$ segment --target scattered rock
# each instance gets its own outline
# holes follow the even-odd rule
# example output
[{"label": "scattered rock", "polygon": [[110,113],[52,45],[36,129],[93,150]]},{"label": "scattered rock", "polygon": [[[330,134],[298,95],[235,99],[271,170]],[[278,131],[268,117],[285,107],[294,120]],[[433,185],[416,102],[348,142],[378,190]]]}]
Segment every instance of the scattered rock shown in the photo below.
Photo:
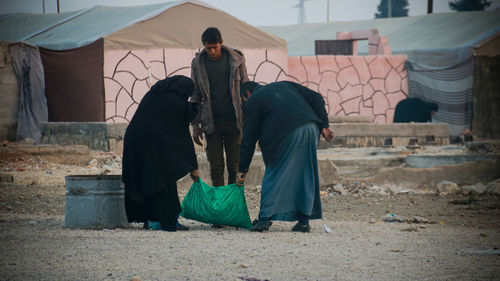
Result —
[{"label": "scattered rock", "polygon": [[106,175],[112,172],[113,169],[111,169],[113,168],[107,165],[103,165],[100,171],[101,176],[102,175]]},{"label": "scattered rock", "polygon": [[98,161],[96,159],[92,159],[88,164],[88,167],[97,167]]},{"label": "scattered rock", "polygon": [[34,139],[30,138],[25,138],[22,142],[25,144],[32,145],[36,144],[36,141]]},{"label": "scattered rock", "polygon": [[500,179],[498,179],[494,181],[488,183],[486,187],[486,192],[491,194],[500,195]]},{"label": "scattered rock", "polygon": [[431,221],[426,218],[418,216],[413,216],[413,218],[412,222],[415,223],[431,223]]},{"label": "scattered rock", "polygon": [[340,194],[345,195],[347,192],[344,188],[342,184],[337,184],[333,186],[333,191],[334,191]]},{"label": "scattered rock", "polygon": [[387,190],[391,195],[395,195],[401,193],[401,189],[396,185],[392,184],[393,185],[385,185],[383,186],[385,190]]},{"label": "scattered rock", "polygon": [[407,227],[409,228],[405,228],[400,231],[407,232],[415,232],[419,230],[415,227]]},{"label": "scattered rock", "polygon": [[457,194],[460,190],[460,189],[457,184],[449,181],[441,181],[437,186],[438,191],[437,189],[439,195],[443,197],[449,195]]},{"label": "scattered rock", "polygon": [[382,219],[382,221],[387,222],[396,222],[403,223],[407,221],[404,217],[399,216],[395,214],[390,213],[390,214],[385,215]]},{"label": "scattered rock", "polygon": [[462,193],[466,195],[470,194],[471,193],[480,194],[484,194],[485,193],[487,188],[484,184],[480,183],[478,183],[474,185],[462,186]]}]

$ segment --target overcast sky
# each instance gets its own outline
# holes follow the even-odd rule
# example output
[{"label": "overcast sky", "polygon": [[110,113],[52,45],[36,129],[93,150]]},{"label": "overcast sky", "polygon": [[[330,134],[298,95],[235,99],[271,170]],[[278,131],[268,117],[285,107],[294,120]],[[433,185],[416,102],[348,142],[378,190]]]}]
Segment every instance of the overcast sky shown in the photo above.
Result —
[{"label": "overcast sky", "polygon": [[[204,0],[203,2],[210,4],[254,26],[285,25],[298,23],[298,8],[294,7],[300,0]],[[377,7],[381,0],[330,0],[329,21],[344,21],[372,19],[377,11]],[[14,12],[43,13],[43,3],[45,3],[45,13],[57,13],[57,0],[0,0],[0,14]],[[60,11],[65,12],[88,8],[96,5],[119,6],[141,5],[165,2],[171,2],[167,0],[59,0]],[[306,0],[305,4],[306,16],[306,22],[327,22],[327,0]],[[420,15],[427,13],[427,0],[409,0],[409,16]],[[434,0],[434,13],[452,12],[448,6],[449,0]],[[500,0],[489,0],[493,2],[489,9],[498,9],[500,5]]]}]

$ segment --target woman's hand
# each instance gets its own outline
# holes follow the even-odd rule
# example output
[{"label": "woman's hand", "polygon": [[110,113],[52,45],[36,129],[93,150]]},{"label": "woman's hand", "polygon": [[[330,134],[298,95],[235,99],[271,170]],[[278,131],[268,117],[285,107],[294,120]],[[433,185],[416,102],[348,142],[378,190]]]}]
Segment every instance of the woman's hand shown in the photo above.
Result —
[{"label": "woman's hand", "polygon": [[244,184],[246,173],[240,172],[238,172],[236,178],[236,183],[238,186],[242,186]]},{"label": "woman's hand", "polygon": [[197,170],[193,170],[190,174],[191,177],[194,182],[197,182],[199,179],[199,171]]}]

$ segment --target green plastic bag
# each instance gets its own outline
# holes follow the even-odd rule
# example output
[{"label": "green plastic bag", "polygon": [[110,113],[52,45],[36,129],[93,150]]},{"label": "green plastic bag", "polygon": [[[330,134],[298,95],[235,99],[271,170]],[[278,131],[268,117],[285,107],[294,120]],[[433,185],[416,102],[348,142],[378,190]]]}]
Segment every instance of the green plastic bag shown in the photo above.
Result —
[{"label": "green plastic bag", "polygon": [[217,187],[213,187],[205,183],[200,178],[199,181],[193,183],[190,189],[184,199],[181,205],[182,209],[180,216],[201,222],[213,224],[218,224],[249,229],[252,225],[249,215],[244,192],[244,186],[239,186],[234,184]]}]

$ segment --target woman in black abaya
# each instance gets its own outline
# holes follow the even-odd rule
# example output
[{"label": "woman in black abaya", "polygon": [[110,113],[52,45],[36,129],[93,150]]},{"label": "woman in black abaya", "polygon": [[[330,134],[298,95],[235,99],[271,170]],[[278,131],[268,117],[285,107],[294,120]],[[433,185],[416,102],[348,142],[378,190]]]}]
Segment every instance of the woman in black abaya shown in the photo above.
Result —
[{"label": "woman in black abaya", "polygon": [[122,172],[122,180],[125,185],[125,206],[128,222],[144,222],[146,227],[170,231],[187,230],[185,226],[179,224],[177,219],[181,209],[177,191],[176,181],[190,172],[193,179],[198,179],[198,166],[194,147],[189,130],[189,125],[196,115],[197,111],[196,104],[188,103],[188,99],[193,89],[193,81],[186,76],[176,75],[157,82],[143,98],[126,130],[124,141]]}]

